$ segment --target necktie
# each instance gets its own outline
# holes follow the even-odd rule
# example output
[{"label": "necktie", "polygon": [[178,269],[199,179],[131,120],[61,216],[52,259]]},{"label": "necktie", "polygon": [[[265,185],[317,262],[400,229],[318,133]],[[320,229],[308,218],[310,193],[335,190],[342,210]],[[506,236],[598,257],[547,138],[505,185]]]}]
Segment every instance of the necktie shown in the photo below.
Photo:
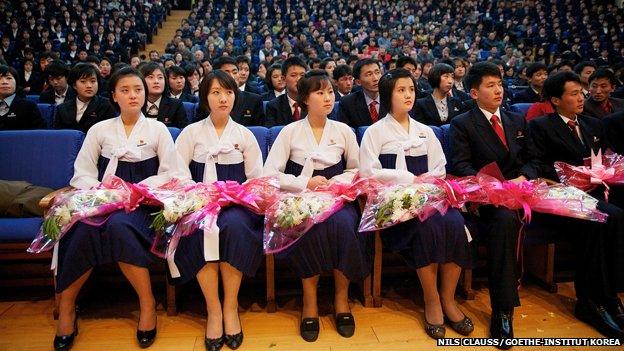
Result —
[{"label": "necktie", "polygon": [[372,123],[374,123],[378,121],[379,117],[376,107],[377,102],[372,100],[369,106],[370,115]]},{"label": "necktie", "polygon": [[293,105],[293,109],[294,109],[292,116],[293,121],[298,121],[300,118],[300,110],[297,102],[296,101]]},{"label": "necktie", "polygon": [[567,123],[568,126],[572,132],[578,139],[579,140],[581,140],[580,136],[576,128],[578,126],[578,122],[575,120],[569,120]]},{"label": "necktie", "polygon": [[495,132],[501,141],[503,145],[507,148],[507,144],[503,129],[502,128],[500,124],[500,120],[498,116],[494,115],[493,114],[490,120],[493,128]]},{"label": "necktie", "polygon": [[157,106],[154,104],[150,106],[147,112],[148,112],[149,115],[153,116],[157,116],[158,114],[158,106]]},{"label": "necktie", "polygon": [[3,100],[1,101],[0,102],[0,115],[6,115],[4,114],[8,113],[9,108],[7,103],[5,103],[7,102]]},{"label": "necktie", "polygon": [[613,112],[612,105],[609,99],[607,98],[601,105],[602,110],[606,113],[604,114],[610,114]]}]

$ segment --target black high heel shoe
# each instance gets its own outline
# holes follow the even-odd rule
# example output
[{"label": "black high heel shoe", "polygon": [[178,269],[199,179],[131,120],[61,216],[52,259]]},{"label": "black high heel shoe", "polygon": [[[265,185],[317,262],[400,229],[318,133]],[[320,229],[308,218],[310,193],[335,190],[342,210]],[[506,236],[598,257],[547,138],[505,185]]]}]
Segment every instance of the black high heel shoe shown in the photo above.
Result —
[{"label": "black high heel shoe", "polygon": [[75,338],[78,334],[78,326],[77,321],[78,317],[76,311],[76,315],[74,319],[74,330],[71,334],[67,335],[59,336],[55,336],[53,344],[55,351],[63,351],[70,350],[73,344]]},{"label": "black high heel shoe", "polygon": [[231,335],[227,334],[224,335],[225,341],[225,343],[230,349],[235,350],[240,347],[243,341],[243,337],[242,324],[240,321],[240,316],[238,313],[238,317],[240,328],[241,326],[241,330],[239,333]]},{"label": "black high heel shoe", "polygon": [[223,347],[225,338],[223,334],[221,337],[212,339],[205,336],[205,347],[207,351],[219,351]]},{"label": "black high heel shoe", "polygon": [[137,329],[136,337],[140,347],[143,348],[147,348],[149,347],[154,343],[157,332],[157,326],[150,330],[144,331]]}]

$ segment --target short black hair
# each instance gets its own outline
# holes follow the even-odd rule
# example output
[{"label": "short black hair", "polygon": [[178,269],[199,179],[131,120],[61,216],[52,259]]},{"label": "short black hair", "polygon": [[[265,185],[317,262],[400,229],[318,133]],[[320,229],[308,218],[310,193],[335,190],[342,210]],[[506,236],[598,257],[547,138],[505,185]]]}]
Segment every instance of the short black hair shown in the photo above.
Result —
[{"label": "short black hair", "polygon": [[16,83],[16,90],[14,93],[20,92],[21,95],[21,83],[19,75],[17,71],[14,67],[6,65],[0,65],[0,77],[5,77],[3,76],[11,75],[15,81]]},{"label": "short black hair", "polygon": [[204,115],[204,117],[210,114],[210,109],[208,101],[208,96],[211,87],[214,80],[217,80],[221,86],[234,92],[235,96],[233,106],[236,106],[236,103],[239,97],[239,93],[238,84],[231,75],[220,69],[216,69],[207,74],[202,81],[199,87],[199,104],[200,114]]},{"label": "short black hair", "polygon": [[595,69],[597,68],[595,64],[591,61],[583,61],[574,66],[574,70],[577,74],[581,74],[581,73],[585,67],[592,67]]},{"label": "short black hair", "polygon": [[85,61],[85,62],[90,63],[94,63],[98,65],[99,65],[101,61],[100,60],[97,56],[93,55],[88,55]]},{"label": "short black hair", "polygon": [[330,57],[327,57],[321,61],[320,66],[319,68],[324,69],[325,69],[328,63],[332,62],[336,63],[334,59]]},{"label": "short black hair", "polygon": [[320,66],[321,60],[322,59],[315,57],[314,58],[310,58],[307,63],[307,64],[310,68],[314,66],[314,64],[317,64],[317,62]]},{"label": "short black hair", "polygon": [[379,67],[380,67],[379,61],[376,60],[371,58],[363,58],[365,59],[361,59],[356,62],[353,68],[353,75],[355,79],[360,79],[361,71],[363,67],[368,65],[375,64]]},{"label": "short black hair", "polygon": [[304,60],[297,56],[293,56],[286,59],[281,65],[282,73],[285,77],[290,67],[298,66],[304,68],[304,70],[308,71],[309,69]]},{"label": "short black hair", "polygon": [[237,66],[242,63],[246,63],[251,69],[251,61],[248,56],[244,55],[240,55],[235,58],[236,64]]},{"label": "short black hair", "polygon": [[439,88],[440,83],[442,75],[447,74],[454,74],[454,67],[448,64],[444,63],[438,63],[433,66],[429,73],[428,81],[432,88]]},{"label": "short black hair", "polygon": [[[381,77],[379,81],[379,88],[380,110],[392,111],[392,94],[396,84],[397,80],[401,78],[407,78],[411,79],[416,90],[417,83],[413,77],[410,71],[404,68],[397,68],[384,73]],[[415,104],[416,95],[416,91],[415,92],[414,102]]]},{"label": "short black hair", "polygon": [[412,64],[416,69],[418,65],[418,64],[416,60],[413,58],[409,56],[401,56],[396,60],[397,68],[403,68],[408,64]]},{"label": "short black hair", "polygon": [[100,74],[99,70],[90,63],[78,63],[71,69],[68,78],[68,85],[72,86],[79,80],[82,78],[95,77],[99,82],[100,78]]},{"label": "short black hair", "polygon": [[233,65],[237,67],[237,63],[235,59],[233,57],[227,56],[221,56],[214,61],[212,65],[213,66],[213,70],[217,70],[222,68],[224,65],[229,64]]},{"label": "short black hair", "polygon": [[540,62],[535,62],[533,63],[532,63],[528,66],[526,72],[526,76],[531,79],[533,75],[542,70],[548,72],[548,68],[544,63]]},{"label": "short black hair", "polygon": [[333,79],[336,81],[345,76],[352,76],[353,74],[352,70],[350,66],[345,64],[344,64],[336,66],[333,72]]},{"label": "short black hair", "polygon": [[269,90],[272,90],[276,88],[273,85],[271,77],[274,71],[280,71],[280,75],[282,73],[281,71],[282,69],[281,64],[272,64],[267,70],[265,77],[265,82]]},{"label": "short black hair", "polygon": [[189,63],[184,66],[185,76],[188,77],[192,76],[195,72],[197,72],[199,76],[200,73],[199,70],[198,65],[197,65],[193,63]]},{"label": "short black hair", "polygon": [[617,85],[617,80],[615,74],[611,69],[607,68],[597,68],[594,73],[589,77],[588,81],[591,85],[591,82],[597,79],[601,79],[602,78],[607,79],[610,81],[611,85]]},{"label": "short black hair", "polygon": [[579,75],[573,72],[567,71],[561,71],[563,72],[558,72],[550,76],[545,80],[543,88],[543,93],[545,100],[550,102],[551,98],[561,98],[565,90],[565,84],[568,82],[576,82],[581,85],[581,83]]},{"label": "short black hair", "polygon": [[323,89],[329,86],[333,87],[331,80],[326,71],[321,69],[314,69],[307,72],[297,83],[297,89],[298,93],[297,102],[302,108],[308,108],[306,101],[310,94],[321,89]]},{"label": "short black hair", "polygon": [[179,76],[186,77],[186,72],[183,68],[174,65],[174,66],[169,67],[166,71],[167,78],[169,78],[173,75],[175,76]]},{"label": "short black hair", "polygon": [[[116,87],[118,83],[122,78],[134,76],[138,77],[142,82],[144,89],[144,93],[147,97],[148,91],[146,81],[140,71],[128,65],[127,65],[114,71],[114,72],[110,77],[108,85],[110,100],[111,103],[118,112],[120,109],[119,105],[115,102],[113,98]],[[147,99],[144,100],[147,101]]]},{"label": "short black hair", "polygon": [[484,77],[496,77],[502,79],[502,76],[498,66],[495,64],[488,61],[483,61],[475,64],[468,70],[464,78],[464,86],[469,89],[477,89],[482,82]]},{"label": "short black hair", "polygon": [[55,60],[47,66],[45,70],[46,75],[50,78],[68,77],[69,73],[69,68],[66,64],[59,60]]},{"label": "short black hair", "polygon": [[454,69],[455,69],[455,63],[453,59],[449,58],[443,58],[445,59],[438,60],[437,63],[440,64],[440,63],[449,65],[450,66]]}]

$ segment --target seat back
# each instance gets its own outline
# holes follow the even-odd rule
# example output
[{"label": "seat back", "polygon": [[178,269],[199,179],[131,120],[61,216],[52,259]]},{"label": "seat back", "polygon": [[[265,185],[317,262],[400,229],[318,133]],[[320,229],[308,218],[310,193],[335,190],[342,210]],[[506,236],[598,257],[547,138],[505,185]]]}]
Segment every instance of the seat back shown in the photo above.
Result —
[{"label": "seat back", "polygon": [[175,142],[178,136],[180,135],[181,131],[179,128],[173,127],[168,127],[168,129],[171,135],[174,142]]},{"label": "seat back", "polygon": [[510,108],[513,111],[522,114],[522,116],[526,116],[528,110],[532,104],[533,103],[518,103],[511,105]]},{"label": "seat back", "polygon": [[44,120],[46,124],[47,128],[53,128],[54,124],[55,109],[55,105],[51,104],[41,103],[37,103],[38,108],[42,117]]},{"label": "seat back", "polygon": [[33,102],[38,103],[39,101],[39,95],[26,95],[26,99]]},{"label": "seat back", "polygon": [[274,126],[269,129],[268,141],[269,139],[268,149],[270,152],[270,149],[275,141],[279,133],[282,129],[285,126]]},{"label": "seat back", "polygon": [[198,103],[187,102],[183,102],[184,107],[186,115],[187,121],[189,124],[195,122],[195,111],[197,107]]},{"label": "seat back", "polygon": [[269,137],[269,129],[265,127],[259,126],[250,126],[252,127],[247,127],[254,135],[258,143],[262,153],[263,161],[265,161],[267,157],[268,153]]},{"label": "seat back", "polygon": [[84,139],[84,132],[73,130],[29,130],[25,131],[0,131],[0,179],[7,180],[20,180],[29,182],[35,185],[58,189],[68,185],[74,171],[74,163]]}]

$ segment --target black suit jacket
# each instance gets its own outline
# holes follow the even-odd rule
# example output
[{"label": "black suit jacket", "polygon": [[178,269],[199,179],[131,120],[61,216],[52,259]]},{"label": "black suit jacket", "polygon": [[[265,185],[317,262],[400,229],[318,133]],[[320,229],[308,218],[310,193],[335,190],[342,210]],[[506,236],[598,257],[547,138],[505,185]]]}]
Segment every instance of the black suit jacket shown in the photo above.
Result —
[{"label": "black suit jacket", "polygon": [[[269,128],[275,126],[282,125],[286,125],[293,122],[292,115],[292,111],[289,102],[287,93],[272,100],[267,104],[266,113],[266,117],[265,126]],[[301,107],[300,116],[301,118],[305,118],[307,115],[307,109]]]},{"label": "black suit jacket", "polygon": [[[178,99],[179,100],[183,102],[197,103],[198,101],[198,97],[188,92],[184,91],[180,96]],[[169,97],[173,98],[172,96]]]},{"label": "black suit jacket", "polygon": [[513,103],[531,103],[540,102],[542,97],[538,94],[537,94],[530,86],[519,92],[513,98]]},{"label": "black suit jacket", "polygon": [[440,117],[432,95],[427,95],[429,96],[417,100],[413,109],[414,113],[413,118],[418,121],[424,124],[438,126],[449,123],[456,116],[466,111],[464,105],[460,99],[453,97],[447,97],[448,117],[446,121],[442,121]]},{"label": "black suit jacket", "polygon": [[[584,102],[583,114],[587,116],[594,117],[599,119],[605,117],[610,114],[606,114],[601,107],[602,106],[591,97],[590,97]],[[611,97],[609,99],[613,109],[611,113],[616,113],[624,110],[624,100]]]},{"label": "black suit jacket", "polygon": [[[48,87],[48,89],[40,94],[39,101],[39,103],[55,104],[55,93],[53,88],[52,87]],[[68,90],[65,97],[65,101],[71,100],[76,97],[76,93],[74,89],[70,86],[68,86]]]},{"label": "black suit jacket", "polygon": [[452,96],[462,101],[463,102],[472,99],[468,93],[461,91],[454,87],[453,86],[452,92]]},{"label": "black suit jacket", "polygon": [[38,72],[32,72],[28,81],[25,80],[25,72],[22,70],[20,70],[19,73],[23,88],[30,87],[30,91],[26,92],[27,95],[36,95],[41,93],[42,85],[43,87],[43,82]]},{"label": "black suit jacket", "polygon": [[451,121],[449,142],[450,146],[450,161],[453,175],[464,176],[474,175],[483,167],[495,161],[506,179],[512,179],[522,175],[530,179],[538,178],[540,169],[540,165],[536,157],[535,147],[531,143],[526,134],[526,120],[521,116],[500,110],[504,132],[509,150],[505,147],[498,137],[488,120],[478,107],[456,117]]},{"label": "black suit jacket", "polygon": [[253,93],[259,95],[263,94],[262,93],[261,89],[258,88],[257,85],[248,80],[245,86],[244,92]]},{"label": "black suit jacket", "polygon": [[[369,108],[366,103],[365,96],[363,90],[361,90],[342,97],[340,101],[338,112],[338,120],[349,125],[350,127],[355,128],[363,126],[368,126],[372,124]],[[379,119],[383,118],[389,113],[378,104],[378,113]]]},{"label": "black suit jacket", "polygon": [[578,116],[577,120],[580,128],[583,142],[578,139],[564,121],[556,112],[555,113],[532,120],[529,124],[529,134],[536,149],[538,158],[542,165],[542,176],[549,179],[555,180],[559,179],[554,168],[554,161],[562,161],[577,166],[583,165],[583,159],[591,155],[591,150],[597,153],[599,149],[606,150],[608,144],[601,121],[595,118],[586,116]]},{"label": "black suit jacket", "polygon": [[54,122],[54,129],[74,129],[79,130],[85,133],[95,124],[104,120],[115,117],[116,114],[108,99],[95,95],[87,106],[80,121],[76,122],[77,107],[76,102],[76,98],[66,101],[57,107]]},{"label": "black suit jacket", "polygon": [[0,130],[16,130],[39,129],[46,129],[46,124],[41,115],[36,103],[20,97],[15,96],[9,108],[8,113],[3,116],[0,116]]},{"label": "black suit jacket", "polygon": [[612,150],[620,154],[624,154],[624,111],[621,111],[602,119],[607,140],[607,143],[611,146]]},{"label": "black suit jacket", "polygon": [[276,92],[272,89],[267,92],[261,95],[262,101],[270,101],[276,98],[275,93]]},{"label": "black suit jacket", "polygon": [[231,113],[232,119],[238,123],[245,126],[263,126],[265,117],[262,104],[262,100],[260,95],[243,91],[239,91],[236,103]]},{"label": "black suit jacket", "polygon": [[[186,113],[183,105],[181,101],[165,95],[162,95],[158,111],[157,120],[163,122],[168,127],[184,128],[188,123]],[[151,118],[147,113],[148,100],[142,108],[143,113],[146,117]]]}]

